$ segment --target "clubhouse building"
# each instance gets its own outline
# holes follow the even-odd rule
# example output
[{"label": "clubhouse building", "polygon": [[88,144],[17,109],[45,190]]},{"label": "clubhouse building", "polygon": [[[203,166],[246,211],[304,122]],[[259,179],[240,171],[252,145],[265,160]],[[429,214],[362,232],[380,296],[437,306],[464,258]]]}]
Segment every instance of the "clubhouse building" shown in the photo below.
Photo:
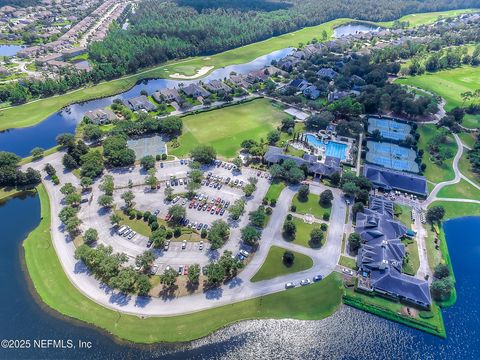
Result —
[{"label": "clubhouse building", "polygon": [[380,198],[370,198],[370,207],[356,214],[356,231],[360,236],[363,243],[359,250],[357,258],[358,274],[358,282],[357,289],[366,292],[378,294],[385,297],[420,307],[428,309],[432,303],[428,282],[402,273],[403,260],[405,256],[405,247],[400,239],[408,233],[405,226],[394,219],[393,202]]}]

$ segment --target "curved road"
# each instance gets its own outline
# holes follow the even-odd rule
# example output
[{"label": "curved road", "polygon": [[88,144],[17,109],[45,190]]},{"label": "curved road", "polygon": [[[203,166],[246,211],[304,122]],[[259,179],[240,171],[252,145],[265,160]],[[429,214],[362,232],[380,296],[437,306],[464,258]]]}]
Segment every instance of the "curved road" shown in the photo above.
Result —
[{"label": "curved road", "polygon": [[[75,246],[66,234],[58,217],[62,204],[63,195],[59,192],[60,186],[54,186],[50,180],[42,179],[50,199],[52,216],[51,223],[52,242],[64,270],[73,285],[86,296],[101,305],[113,310],[140,316],[169,316],[190,313],[236,302],[284,290],[284,283],[291,281],[297,282],[304,278],[310,278],[318,274],[327,275],[334,270],[340,254],[346,207],[339,190],[334,191],[334,199],[330,225],[326,244],[319,250],[310,249],[283,241],[280,233],[283,222],[288,212],[291,199],[295,195],[296,188],[285,188],[280,195],[276,206],[273,210],[268,226],[263,231],[259,249],[255,254],[252,260],[238,276],[219,288],[202,293],[176,298],[149,298],[126,295],[110,289],[98,281],[87,272],[84,265],[74,258]],[[302,253],[311,257],[314,263],[312,268],[304,271],[275,278],[275,279],[252,283],[249,280],[259,269],[266,257],[271,245],[278,245]],[[62,184],[70,182],[79,187],[79,180],[69,172],[64,172],[61,160],[64,152],[59,152],[27,165],[43,171],[44,164],[50,163],[56,168],[58,176]],[[326,188],[321,184],[317,186],[311,186],[311,193],[319,193]],[[86,228],[89,224],[84,223],[81,227]],[[228,243],[236,239],[230,239]]]}]

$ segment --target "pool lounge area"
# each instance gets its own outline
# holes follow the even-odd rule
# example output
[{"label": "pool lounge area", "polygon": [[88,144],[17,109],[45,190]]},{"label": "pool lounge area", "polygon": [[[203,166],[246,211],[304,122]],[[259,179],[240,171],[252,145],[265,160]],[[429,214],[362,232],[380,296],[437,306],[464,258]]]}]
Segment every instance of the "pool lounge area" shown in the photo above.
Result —
[{"label": "pool lounge area", "polygon": [[324,140],[320,139],[317,135],[311,134],[306,134],[306,139],[307,143],[317,148],[322,152],[324,156],[330,156],[339,158],[342,161],[346,161],[347,157],[348,144],[331,140]]}]

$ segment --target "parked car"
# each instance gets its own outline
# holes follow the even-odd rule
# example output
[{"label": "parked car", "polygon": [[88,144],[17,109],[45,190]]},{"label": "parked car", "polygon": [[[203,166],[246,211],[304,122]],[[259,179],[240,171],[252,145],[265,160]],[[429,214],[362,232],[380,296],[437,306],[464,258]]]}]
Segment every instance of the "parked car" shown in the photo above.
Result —
[{"label": "parked car", "polygon": [[296,286],[294,282],[289,282],[285,284],[285,289],[295,288],[294,287]]},{"label": "parked car", "polygon": [[323,279],[322,275],[317,275],[313,277],[313,281],[316,282],[321,281]]},{"label": "parked car", "polygon": [[300,281],[300,285],[304,286],[309,285],[312,283],[310,279],[304,279]]},{"label": "parked car", "polygon": [[182,250],[186,249],[187,243],[187,241],[185,240],[183,240],[182,245]]},{"label": "parked car", "polygon": [[179,266],[178,269],[178,275],[182,275],[183,273],[183,266]]}]

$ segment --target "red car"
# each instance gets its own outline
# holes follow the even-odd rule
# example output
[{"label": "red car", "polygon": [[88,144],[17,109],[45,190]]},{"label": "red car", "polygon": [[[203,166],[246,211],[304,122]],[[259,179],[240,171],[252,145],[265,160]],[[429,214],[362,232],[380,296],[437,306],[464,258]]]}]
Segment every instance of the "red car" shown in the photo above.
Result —
[{"label": "red car", "polygon": [[217,208],[215,212],[217,215],[220,213],[221,209],[222,208],[218,207]]},{"label": "red car", "polygon": [[184,265],[183,275],[188,275],[188,265]]},{"label": "red car", "polygon": [[190,210],[192,207],[193,209],[194,203],[194,202],[191,202],[189,205]]}]

